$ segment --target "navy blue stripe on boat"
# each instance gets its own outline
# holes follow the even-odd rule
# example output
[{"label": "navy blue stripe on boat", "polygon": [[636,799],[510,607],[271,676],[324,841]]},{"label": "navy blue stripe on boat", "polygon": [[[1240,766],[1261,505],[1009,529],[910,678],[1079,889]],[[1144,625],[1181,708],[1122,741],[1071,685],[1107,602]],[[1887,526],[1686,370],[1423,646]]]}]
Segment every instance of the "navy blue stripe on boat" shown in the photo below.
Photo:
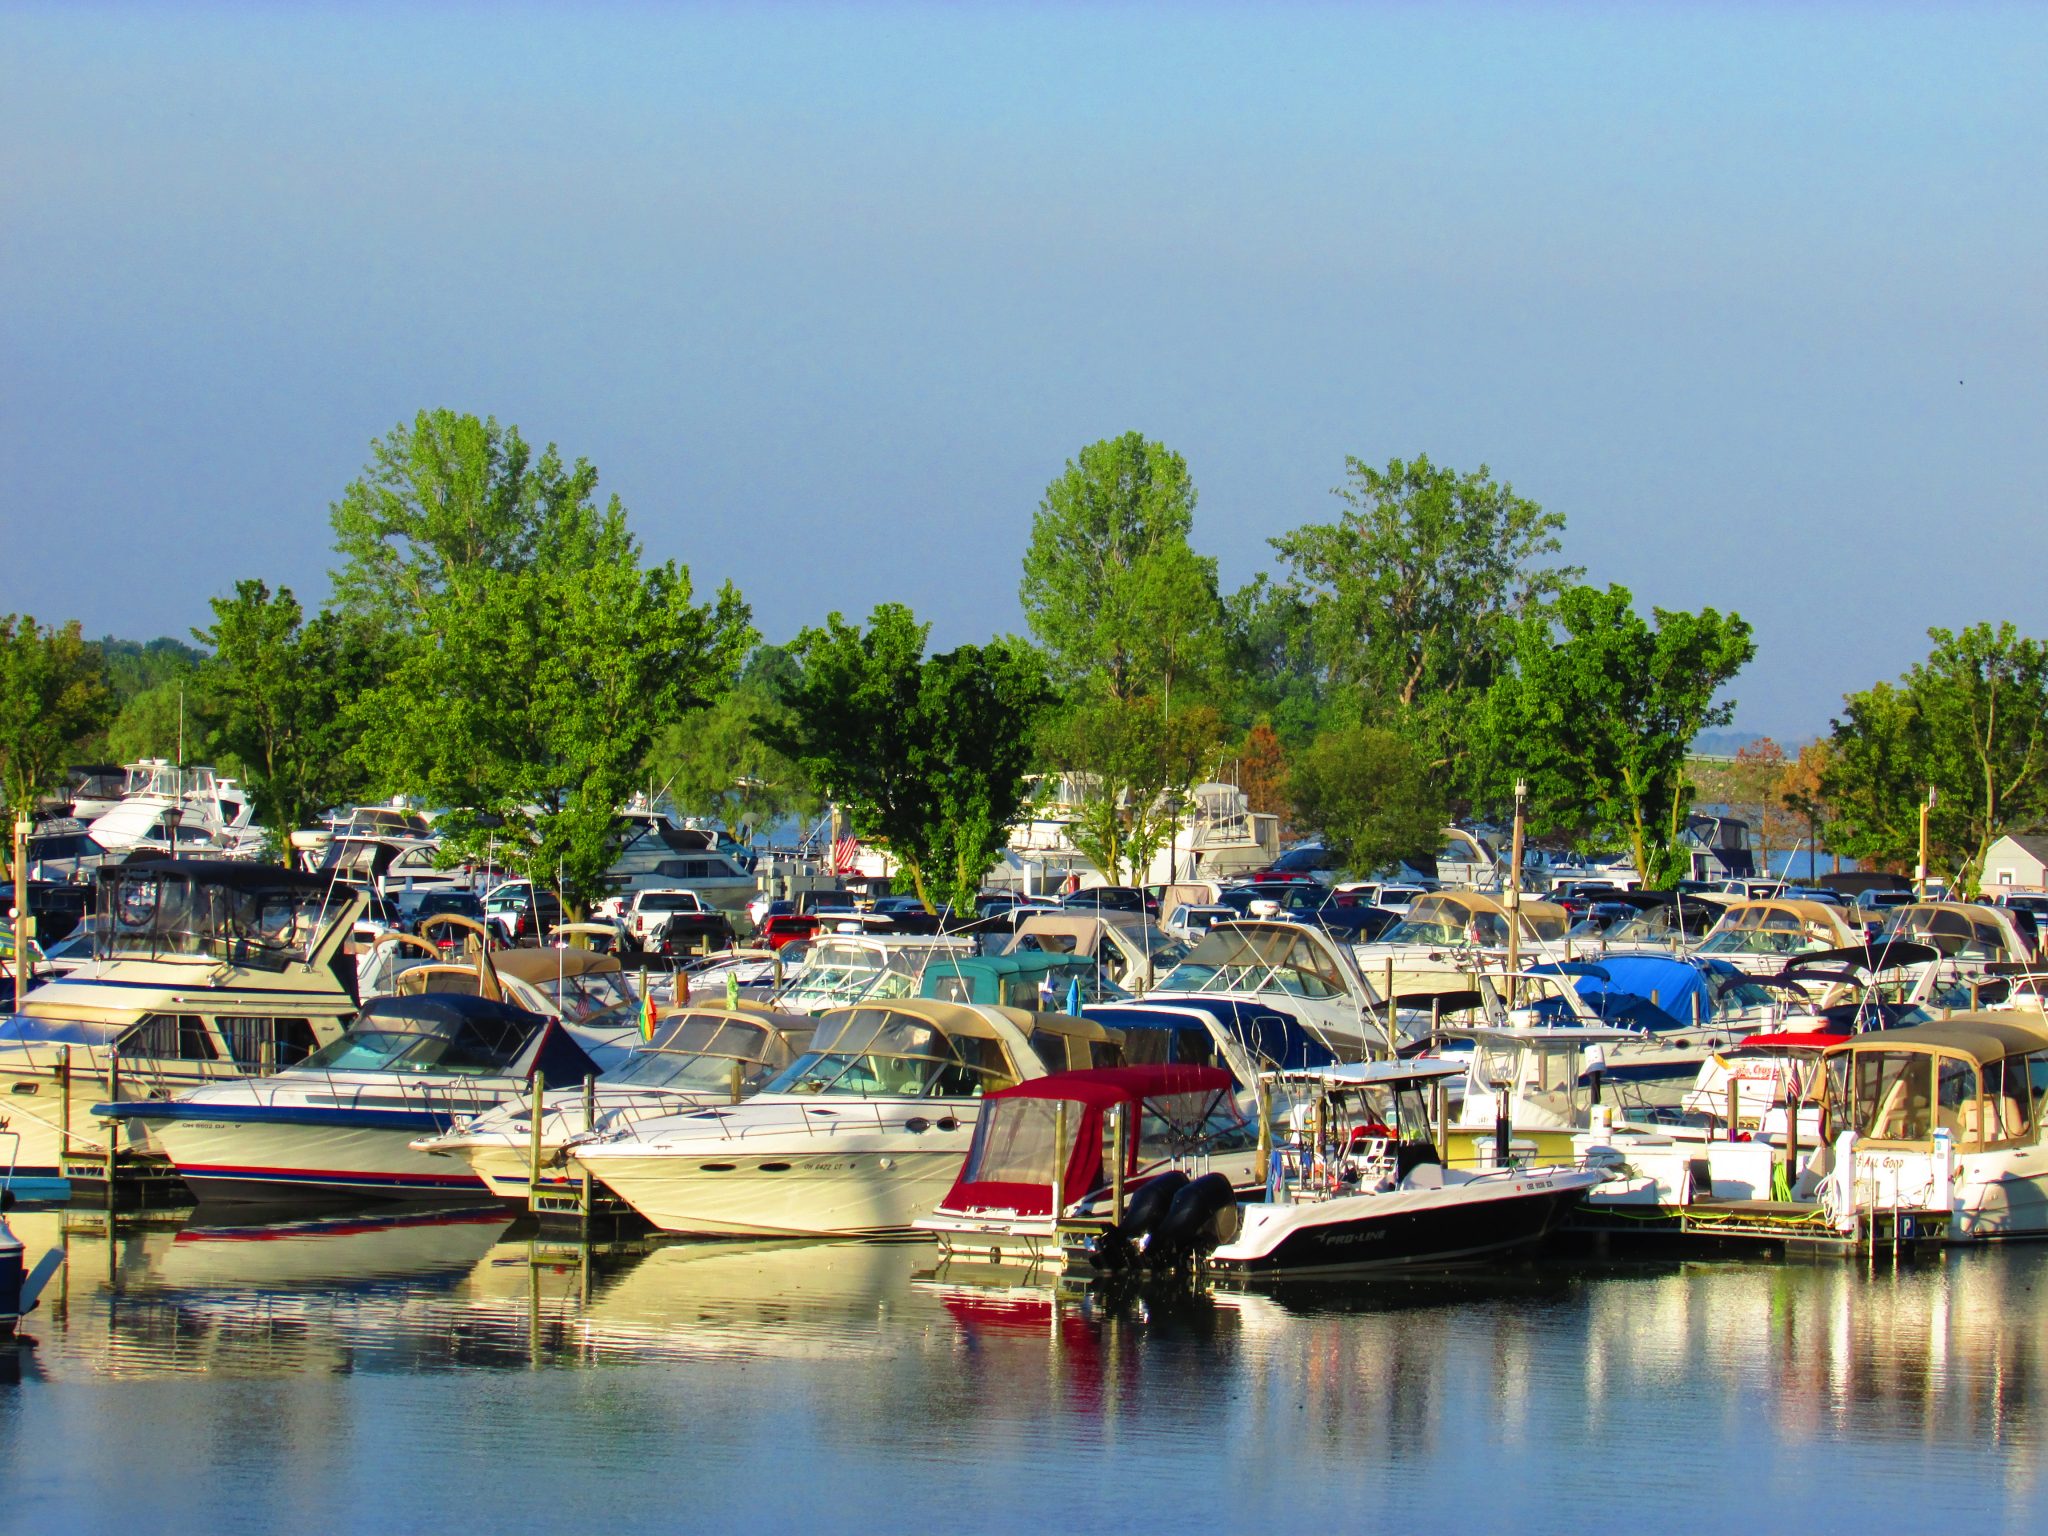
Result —
[{"label": "navy blue stripe on boat", "polygon": [[471,1108],[419,1109],[364,1109],[313,1106],[223,1105],[177,1101],[146,1102],[94,1105],[93,1113],[102,1117],[168,1121],[185,1120],[220,1123],[291,1124],[414,1131],[445,1128],[465,1114],[472,1112]]}]

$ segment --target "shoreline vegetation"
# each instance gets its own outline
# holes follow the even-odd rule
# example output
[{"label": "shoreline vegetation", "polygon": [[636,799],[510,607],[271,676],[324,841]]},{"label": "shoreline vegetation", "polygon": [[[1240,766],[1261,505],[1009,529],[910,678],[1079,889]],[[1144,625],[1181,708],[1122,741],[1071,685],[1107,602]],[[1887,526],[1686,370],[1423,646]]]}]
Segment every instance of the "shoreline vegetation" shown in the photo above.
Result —
[{"label": "shoreline vegetation", "polygon": [[487,418],[434,409],[390,430],[328,511],[336,561],[329,604],[309,614],[288,586],[243,577],[186,639],[87,641],[78,622],[0,616],[0,779],[10,823],[60,784],[70,763],[175,755],[233,772],[279,839],[332,806],[404,794],[441,806],[445,856],[457,862],[483,845],[578,909],[593,899],[615,848],[617,807],[651,788],[735,833],[836,802],[853,834],[890,852],[926,904],[970,902],[1042,773],[1089,786],[1075,843],[1115,882],[1150,864],[1193,785],[1218,776],[1362,873],[1429,850],[1450,819],[1504,820],[1522,782],[1533,836],[1560,850],[1624,853],[1653,886],[1681,873],[1680,836],[1695,805],[1723,806],[1749,822],[1765,853],[1800,846],[1910,873],[1926,808],[1932,873],[1973,892],[1994,840],[2048,823],[2048,647],[2003,622],[1929,631],[1930,652],[1901,678],[1848,695],[1829,732],[1789,755],[1766,737],[1723,759],[1693,753],[1733,719],[1731,687],[1756,654],[1750,625],[1734,612],[1637,609],[1630,592],[1558,561],[1566,520],[1492,476],[1415,459],[1345,460],[1332,517],[1271,539],[1276,567],[1229,593],[1192,539],[1197,488],[1182,455],[1134,431],[1086,445],[1055,474],[1030,519],[1018,585],[1029,633],[928,653],[928,629],[905,604],[885,601],[858,623],[835,611],[783,641],[765,639],[732,584],[699,599],[686,564],[648,559],[617,496],[600,501],[598,469]]}]

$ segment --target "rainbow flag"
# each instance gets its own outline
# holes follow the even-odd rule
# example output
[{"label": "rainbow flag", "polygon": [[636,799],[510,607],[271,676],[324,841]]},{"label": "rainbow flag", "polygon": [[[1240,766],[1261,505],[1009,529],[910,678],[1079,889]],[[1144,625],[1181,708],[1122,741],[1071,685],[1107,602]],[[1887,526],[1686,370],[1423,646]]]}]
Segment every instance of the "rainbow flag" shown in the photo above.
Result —
[{"label": "rainbow flag", "polygon": [[651,987],[643,983],[643,991],[640,1013],[640,1030],[643,1040],[651,1042],[654,1036],[657,1020],[657,1015]]}]

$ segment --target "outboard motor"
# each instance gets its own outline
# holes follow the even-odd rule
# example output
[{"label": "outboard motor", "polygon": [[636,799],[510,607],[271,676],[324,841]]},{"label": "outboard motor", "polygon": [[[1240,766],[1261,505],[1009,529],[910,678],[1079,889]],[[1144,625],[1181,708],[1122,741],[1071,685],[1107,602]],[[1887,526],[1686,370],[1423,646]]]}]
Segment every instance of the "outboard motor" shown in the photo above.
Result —
[{"label": "outboard motor", "polygon": [[1190,1182],[1185,1172],[1174,1168],[1143,1184],[1129,1199],[1123,1221],[1116,1230],[1133,1245],[1140,1245],[1153,1234],[1169,1213],[1176,1197]]},{"label": "outboard motor", "polygon": [[1212,1172],[1182,1186],[1175,1195],[1170,1208],[1154,1229],[1146,1254],[1155,1261],[1175,1262],[1219,1241],[1226,1223],[1234,1227],[1237,1210],[1234,1190],[1228,1177],[1219,1172]]},{"label": "outboard motor", "polygon": [[4,1219],[0,1219],[0,1335],[11,1334],[22,1310],[22,1294],[26,1277],[23,1246],[7,1226]]},{"label": "outboard motor", "polygon": [[1126,1272],[1140,1267],[1148,1238],[1170,1211],[1174,1197],[1190,1183],[1184,1172],[1171,1170],[1142,1185],[1129,1199],[1122,1223],[1101,1233],[1091,1245],[1090,1256],[1095,1268],[1106,1274]]}]

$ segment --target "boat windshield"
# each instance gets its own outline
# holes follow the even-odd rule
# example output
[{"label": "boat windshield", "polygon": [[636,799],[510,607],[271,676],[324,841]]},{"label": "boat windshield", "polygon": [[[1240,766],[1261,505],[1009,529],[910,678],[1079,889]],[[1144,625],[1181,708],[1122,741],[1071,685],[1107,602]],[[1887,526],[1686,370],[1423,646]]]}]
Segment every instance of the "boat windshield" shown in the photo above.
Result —
[{"label": "boat windshield", "polygon": [[589,971],[581,974],[569,974],[543,978],[536,983],[538,989],[554,1003],[565,1021],[581,1026],[631,1023],[640,1003],[621,972]]},{"label": "boat windshield", "polygon": [[1256,1145],[1257,1133],[1226,1090],[1207,1090],[1196,1092],[1155,1096],[1145,1099],[1138,1120],[1137,1157],[1139,1165],[1176,1158],[1198,1150],[1212,1152],[1240,1150]]},{"label": "boat windshield", "polygon": [[1322,998],[1341,996],[1347,991],[1346,978],[1333,954],[1301,930],[1279,926],[1254,928],[1223,927],[1210,931],[1158,985],[1164,992],[1280,992],[1293,997]]},{"label": "boat windshield", "polygon": [[1913,1051],[1855,1051],[1849,1085],[1852,1127],[1866,1140],[1888,1142],[1927,1142],[1937,1128],[1947,1130],[1959,1145],[1977,1141],[1978,1080],[1975,1066],[1962,1059]]},{"label": "boat windshield", "polygon": [[516,1024],[477,1019],[415,1019],[397,1015],[381,1015],[359,1021],[341,1036],[312,1054],[296,1070],[322,1069],[340,1071],[449,1074],[465,1076],[508,1076],[529,1032]]},{"label": "boat windshield", "polygon": [[104,958],[115,959],[195,956],[266,970],[280,970],[304,957],[316,937],[341,914],[352,896],[288,885],[266,888],[258,884],[213,883],[179,870],[122,871],[104,878],[102,897],[109,908],[104,931]]},{"label": "boat windshield", "polygon": [[876,1008],[859,1008],[832,1015],[822,1022],[810,1049],[767,1087],[768,1092],[920,1098],[974,1097],[1014,1083],[1016,1075],[997,1041],[946,1034],[919,1019]]},{"label": "boat windshield", "polygon": [[729,1091],[735,1064],[739,1065],[743,1092],[756,1088],[790,1062],[790,1048],[783,1038],[765,1026],[718,1016],[687,1016],[671,1023],[658,1041],[635,1052],[627,1062],[607,1075],[605,1083],[644,1088],[665,1088],[687,1091]]},{"label": "boat windshield", "polygon": [[2008,958],[2006,938],[1995,920],[1954,906],[1914,905],[1896,909],[1879,935],[1879,941],[1949,939],[1952,943],[1941,947],[1954,949],[1954,958],[1997,961]]},{"label": "boat windshield", "polygon": [[867,999],[909,998],[917,993],[921,966],[909,951],[822,937],[811,943],[802,974],[780,994],[779,1004],[800,1011],[814,1011]]},{"label": "boat windshield", "polygon": [[994,1100],[985,1107],[961,1180],[968,1183],[1024,1183],[1049,1185],[1065,1161],[1068,1150],[1056,1141],[1058,1110],[1065,1106],[1070,1140],[1082,1123],[1085,1109],[1079,1104],[1047,1099],[1019,1098]]},{"label": "boat windshield", "polygon": [[1726,916],[1699,947],[1698,954],[1788,955],[1833,946],[1834,936],[1805,921],[1799,913],[1786,907],[1767,904],[1735,911]]}]

